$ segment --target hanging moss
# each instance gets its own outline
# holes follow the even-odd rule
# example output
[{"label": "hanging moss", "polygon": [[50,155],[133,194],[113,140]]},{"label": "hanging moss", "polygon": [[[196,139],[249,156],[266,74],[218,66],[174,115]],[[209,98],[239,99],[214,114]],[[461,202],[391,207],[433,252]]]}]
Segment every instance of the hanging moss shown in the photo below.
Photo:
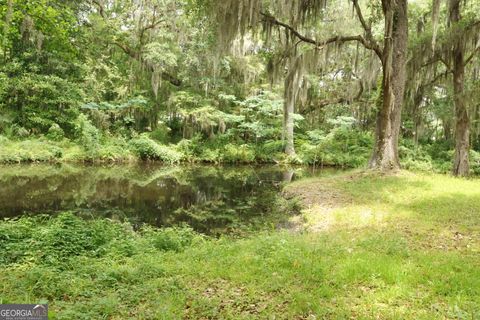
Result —
[{"label": "hanging moss", "polygon": [[432,5],[432,51],[435,51],[436,40],[438,29],[438,23],[440,10],[441,0],[433,0]]}]

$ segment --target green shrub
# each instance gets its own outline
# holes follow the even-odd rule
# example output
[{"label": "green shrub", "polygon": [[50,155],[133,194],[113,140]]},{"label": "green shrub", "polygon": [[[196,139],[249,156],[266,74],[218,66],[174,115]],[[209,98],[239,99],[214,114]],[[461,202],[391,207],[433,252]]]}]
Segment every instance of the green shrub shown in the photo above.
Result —
[{"label": "green shrub", "polygon": [[244,144],[240,145],[226,144],[222,152],[223,157],[223,161],[230,163],[249,163],[255,161],[255,153],[251,146]]},{"label": "green shrub", "polygon": [[[451,172],[454,155],[453,145],[448,141],[438,141],[415,145],[412,140],[402,140],[399,149],[399,154],[402,166],[406,169],[412,170],[429,171],[433,171],[441,173],[446,173]],[[470,155],[471,169],[474,174],[479,170],[477,165],[475,151],[472,150]]]},{"label": "green shrub", "polygon": [[163,145],[159,145],[146,134],[142,134],[135,138],[130,141],[130,145],[135,154],[143,160],[161,160],[168,163],[176,163],[180,162],[183,158],[183,154],[171,147]]},{"label": "green shrub", "polygon": [[46,137],[54,141],[58,141],[62,140],[65,136],[65,134],[63,130],[58,124],[54,123],[55,124],[52,124],[48,130]]},{"label": "green shrub", "polygon": [[262,151],[266,153],[267,154],[271,154],[276,153],[283,152],[284,146],[285,145],[283,141],[279,140],[272,140],[265,142],[262,146]]},{"label": "green shrub", "polygon": [[100,132],[91,122],[85,114],[80,114],[74,122],[75,132],[76,137],[80,144],[86,152],[88,157],[93,158],[97,157],[97,151],[100,145]]},{"label": "green shrub", "polygon": [[[9,113],[8,113],[3,110],[0,114],[0,133],[5,134],[11,133],[11,129],[13,122],[15,116],[13,112]],[[0,86],[0,98],[1,96],[1,84]],[[0,73],[0,82],[1,80],[1,71]]]},{"label": "green shrub", "polygon": [[282,155],[284,147],[284,142],[280,140],[269,140],[262,144],[256,145],[255,150],[256,160],[260,162],[272,162],[276,159],[280,158],[284,155]]},{"label": "green shrub", "polygon": [[178,252],[183,250],[187,247],[191,246],[195,238],[200,237],[189,227],[179,227],[181,228],[174,227],[176,228],[171,228],[155,229],[149,228],[145,230],[145,236],[156,249],[164,251],[174,251]]},{"label": "green shrub", "polygon": [[408,140],[407,142],[403,142],[402,141],[403,145],[399,146],[399,156],[401,160],[402,167],[406,169],[412,170],[429,171],[433,170],[433,163],[432,158],[423,147],[411,145]]},{"label": "green shrub", "polygon": [[201,147],[200,139],[202,139],[198,136],[195,136],[191,139],[183,139],[178,142],[176,146],[178,151],[184,154],[185,158],[189,160],[194,159],[199,156],[202,151],[204,148]]},{"label": "green shrub", "polygon": [[117,222],[107,219],[83,219],[71,213],[65,212],[55,216],[40,215],[0,221],[0,264],[4,266],[15,266],[26,264],[40,268],[54,267],[56,271],[75,268],[79,258],[97,258],[108,257],[114,259],[133,256],[140,253],[160,251],[172,251],[179,252],[205,239],[190,227],[156,228],[148,226],[135,232],[130,224]]},{"label": "green shrub", "polygon": [[175,163],[179,163],[184,157],[182,153],[178,151],[173,147],[168,146],[164,145],[158,145],[157,150],[157,151],[159,155],[159,159],[163,161],[164,162],[172,164]]},{"label": "green shrub", "polygon": [[470,150],[470,165],[472,173],[476,174],[476,175],[480,174],[480,152],[474,150]]},{"label": "green shrub", "polygon": [[204,148],[201,153],[198,157],[199,160],[206,162],[217,163],[221,161],[222,155],[220,154],[220,150],[218,149]]},{"label": "green shrub", "polygon": [[[79,115],[78,107],[84,96],[80,82],[71,81],[74,67],[69,58],[69,67],[72,66],[71,73],[67,72],[64,65],[57,59],[50,55],[51,63],[44,61],[38,56],[36,63],[26,62],[21,62],[21,58],[17,57],[7,64],[1,66],[1,69],[7,69],[9,76],[2,79],[3,90],[0,89],[1,101],[8,101],[5,109],[16,114],[14,122],[34,133],[46,133],[52,124],[57,123],[70,135],[72,128],[72,121]],[[44,75],[40,70],[42,65],[46,67]],[[32,55],[27,61],[33,59]]]},{"label": "green shrub", "polygon": [[16,124],[13,124],[10,129],[10,133],[12,137],[21,138],[27,138],[30,134],[28,130],[23,127]]},{"label": "green shrub", "polygon": [[122,240],[133,239],[134,233],[119,223],[114,223],[108,220],[84,220],[70,213],[62,213],[56,217],[48,216],[24,217],[17,220],[8,220],[0,223],[0,249],[3,253],[0,257],[0,262],[4,264],[19,263],[26,261],[34,261],[40,264],[56,264],[66,262],[71,257],[83,255],[96,257],[104,255],[111,246],[110,243],[115,240]]},{"label": "green shrub", "polygon": [[0,149],[0,163],[9,163],[32,162],[55,162],[62,158],[63,149],[49,141],[42,139],[35,139],[19,141],[12,141],[5,138]]},{"label": "green shrub", "polygon": [[192,141],[188,139],[182,139],[176,144],[177,150],[178,150],[184,154],[185,156],[190,158],[193,154]]},{"label": "green shrub", "polygon": [[299,157],[303,163],[311,164],[348,167],[358,167],[366,164],[370,156],[373,140],[370,134],[365,132],[359,131],[342,126],[333,129],[330,133],[326,134],[319,130],[307,132],[309,139],[301,143],[298,149]]},{"label": "green shrub", "polygon": [[114,162],[129,161],[134,158],[128,146],[128,143],[122,139],[109,138],[100,146],[97,152],[97,156],[101,161]]},{"label": "green shrub", "polygon": [[[442,140],[436,141],[428,143],[423,143],[418,146],[422,148],[427,151],[432,158],[435,162],[452,162],[454,145],[451,141]],[[414,144],[412,140],[406,140],[401,143],[405,144],[405,145],[409,143],[408,148],[412,148]]]},{"label": "green shrub", "polygon": [[129,141],[133,150],[142,160],[155,159],[159,159],[158,149],[157,151],[158,144],[146,135],[141,135]]},{"label": "green shrub", "polygon": [[171,130],[168,126],[164,124],[160,124],[156,129],[151,132],[150,131],[149,137],[158,142],[161,143],[165,144],[170,142],[170,134]]}]

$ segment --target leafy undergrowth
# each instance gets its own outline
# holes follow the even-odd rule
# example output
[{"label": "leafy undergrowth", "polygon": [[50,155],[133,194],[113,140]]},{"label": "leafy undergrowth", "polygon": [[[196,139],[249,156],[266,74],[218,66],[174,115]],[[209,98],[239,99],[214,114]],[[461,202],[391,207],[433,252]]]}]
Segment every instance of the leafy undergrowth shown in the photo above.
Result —
[{"label": "leafy undergrowth", "polygon": [[108,139],[102,144],[95,147],[95,149],[86,149],[75,142],[65,139],[57,141],[53,141],[43,137],[26,140],[10,140],[0,135],[0,164],[33,163],[50,162],[48,163],[69,162],[133,162],[137,160],[136,156],[128,147],[127,143],[123,140],[114,138]]},{"label": "leafy undergrowth", "polygon": [[[186,228],[133,231],[129,225],[106,220],[81,220],[70,214],[63,214],[55,218],[27,218],[5,221],[0,224],[1,279],[2,287],[1,303],[49,301],[53,319],[272,319],[477,319],[480,315],[480,181],[456,179],[439,175],[421,175],[405,172],[390,176],[351,172],[292,183],[286,191],[302,196],[309,209],[305,210],[304,217],[310,232],[296,233],[285,231],[264,232],[239,239],[228,237],[213,239],[201,236]],[[335,201],[328,201],[329,195],[335,195]]]},{"label": "leafy undergrowth", "polygon": [[[284,143],[280,140],[269,140],[265,142],[248,142],[234,139],[226,134],[205,139],[198,135],[188,139],[183,139],[175,144],[171,143],[156,131],[125,137],[102,133],[82,115],[78,120],[76,137],[68,138],[60,134],[55,134],[59,128],[52,130],[46,135],[29,136],[22,138],[10,138],[0,135],[0,164],[32,162],[85,162],[108,163],[127,163],[139,161],[157,161],[169,164],[176,164],[182,162],[194,163],[233,164],[283,163],[288,164],[306,164],[323,167],[359,168],[365,166],[371,154],[372,137],[367,133],[342,127],[335,128],[328,134],[320,130],[309,131],[307,136],[301,136],[296,142],[297,156],[287,156],[284,152]],[[399,150],[402,167],[411,170],[427,172],[446,173],[451,170],[453,153],[451,146],[445,143],[439,143],[428,145],[415,145],[409,140],[404,140]],[[470,153],[470,174],[480,175],[480,153],[472,149]]]}]

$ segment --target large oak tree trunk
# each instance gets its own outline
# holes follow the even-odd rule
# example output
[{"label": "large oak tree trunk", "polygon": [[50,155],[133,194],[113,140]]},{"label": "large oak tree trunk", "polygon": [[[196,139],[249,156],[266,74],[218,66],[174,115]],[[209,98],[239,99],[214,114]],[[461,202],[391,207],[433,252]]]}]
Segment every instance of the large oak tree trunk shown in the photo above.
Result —
[{"label": "large oak tree trunk", "polygon": [[[469,173],[470,123],[464,96],[464,75],[465,71],[464,54],[464,45],[465,41],[463,33],[456,34],[456,38],[453,51],[453,82],[454,96],[455,118],[455,148],[454,163],[452,171],[453,175],[458,176],[467,176]],[[450,7],[450,19],[451,23],[456,24],[460,21],[460,0],[451,0]]]},{"label": "large oak tree trunk", "polygon": [[385,35],[382,64],[383,68],[382,91],[382,103],[377,114],[377,122],[374,151],[369,163],[370,168],[384,171],[397,169],[400,167],[398,151],[398,142],[400,131],[402,104],[403,105],[406,76],[406,64],[408,32],[407,0],[383,0],[382,2],[385,19]]}]

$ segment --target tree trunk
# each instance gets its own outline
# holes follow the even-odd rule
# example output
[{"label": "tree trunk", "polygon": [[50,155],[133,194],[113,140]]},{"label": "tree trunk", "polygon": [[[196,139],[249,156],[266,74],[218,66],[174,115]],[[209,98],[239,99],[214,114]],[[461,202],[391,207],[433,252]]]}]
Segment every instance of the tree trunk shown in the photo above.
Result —
[{"label": "tree trunk", "polygon": [[[464,45],[465,41],[463,33],[459,32],[456,36],[453,52],[453,82],[454,96],[455,118],[455,153],[452,174],[456,176],[468,176],[469,172],[470,123],[464,96],[464,75],[465,71],[464,54]],[[460,0],[451,0],[450,7],[450,22],[457,26],[461,18],[460,15]]]},{"label": "tree trunk", "polygon": [[420,138],[421,129],[422,121],[421,107],[423,100],[424,91],[423,88],[419,88],[414,97],[413,115],[414,125],[414,133],[413,131],[415,147],[416,146],[418,146]]},{"label": "tree trunk", "polygon": [[[443,130],[443,138],[447,141],[451,141],[452,137],[451,127],[452,129],[451,121],[450,117],[444,117],[440,119],[442,124]],[[439,138],[439,136],[437,133],[436,138]],[[442,137],[441,135],[440,138]]]},{"label": "tree trunk", "polygon": [[303,68],[302,64],[303,58],[302,56],[291,57],[291,60],[288,73],[285,79],[284,94],[284,137],[286,142],[285,145],[285,153],[289,156],[295,156],[294,139],[294,118],[295,104],[298,103],[298,99],[303,79]]},{"label": "tree trunk", "polygon": [[3,44],[4,62],[8,61],[7,60],[8,42],[8,32],[12,21],[13,9],[13,0],[8,0],[7,3],[7,10],[6,10],[4,26],[3,31]]},{"label": "tree trunk", "polygon": [[400,130],[402,105],[403,105],[406,76],[406,60],[408,33],[407,0],[383,0],[382,3],[385,20],[385,35],[382,64],[383,68],[382,91],[382,102],[379,110],[377,114],[377,120],[375,144],[373,153],[369,163],[369,168],[383,170],[381,171],[394,170],[400,168],[398,149],[398,142]]},{"label": "tree trunk", "polygon": [[294,111],[294,102],[295,101],[291,100],[286,102],[284,114],[285,128],[285,137],[286,141],[285,148],[285,153],[290,156],[294,156],[295,154],[294,143],[294,117],[293,119]]}]

